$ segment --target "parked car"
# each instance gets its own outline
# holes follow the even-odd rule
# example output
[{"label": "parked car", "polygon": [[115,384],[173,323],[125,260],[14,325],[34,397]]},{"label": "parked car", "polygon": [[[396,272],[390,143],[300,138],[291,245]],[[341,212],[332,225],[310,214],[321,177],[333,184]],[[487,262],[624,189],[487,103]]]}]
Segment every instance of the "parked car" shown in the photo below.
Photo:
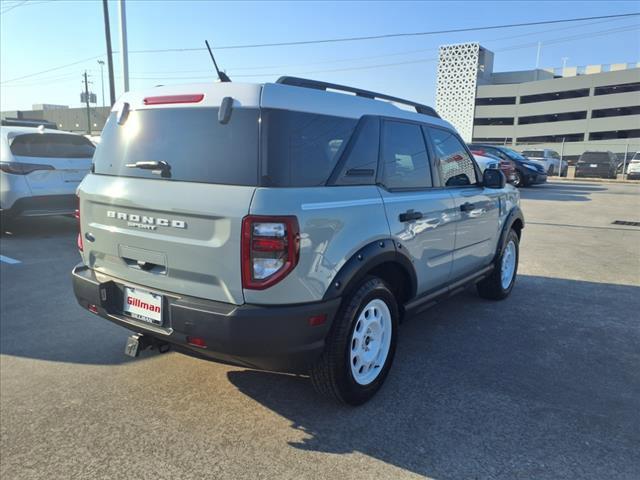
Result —
[{"label": "parked car", "polygon": [[627,168],[627,179],[636,180],[640,179],[640,152],[636,152],[634,155]]},{"label": "parked car", "polygon": [[516,177],[515,175],[516,169],[513,161],[509,160],[504,160],[494,155],[487,152],[481,152],[476,150],[472,150],[473,155],[481,169],[484,173],[485,168],[496,168],[502,171],[505,176],[507,182],[513,184]]},{"label": "parked car", "polygon": [[469,148],[480,153],[485,152],[496,156],[503,160],[512,162],[515,169],[513,176],[512,184],[517,187],[528,186],[545,183],[548,179],[544,169],[540,164],[529,161],[518,152],[512,149],[507,147],[488,144],[478,144],[474,143],[469,145]]},{"label": "parked car", "polygon": [[605,178],[616,179],[617,177],[618,160],[616,155],[609,151],[587,151],[581,155],[576,165],[575,177]]},{"label": "parked car", "polygon": [[[137,333],[128,338],[126,351],[134,357],[141,348],[153,344],[253,368],[309,374],[316,390],[342,402],[357,405],[371,398],[383,383],[394,359],[400,318],[425,309],[435,301],[476,283],[480,296],[500,301],[510,294],[516,277],[519,246],[524,221],[519,206],[519,194],[496,169],[487,169],[483,174],[458,133],[430,107],[368,91],[316,81],[285,77],[272,84],[216,83],[159,87],[145,91],[126,93],[113,107],[94,157],[94,171],[79,185],[81,262],[73,271],[74,292],[81,307]],[[406,104],[416,112],[401,109],[392,102]]]},{"label": "parked car", "polygon": [[548,176],[557,175],[558,171],[560,171],[562,176],[566,176],[568,171],[568,162],[561,159],[560,155],[555,151],[551,149],[531,149],[522,151],[522,155],[532,162],[542,165]]},{"label": "parked car", "polygon": [[18,217],[73,214],[77,207],[78,202],[75,191],[80,182],[90,170],[95,147],[90,141],[80,135],[39,127],[2,126],[0,132],[0,208],[3,224]]}]

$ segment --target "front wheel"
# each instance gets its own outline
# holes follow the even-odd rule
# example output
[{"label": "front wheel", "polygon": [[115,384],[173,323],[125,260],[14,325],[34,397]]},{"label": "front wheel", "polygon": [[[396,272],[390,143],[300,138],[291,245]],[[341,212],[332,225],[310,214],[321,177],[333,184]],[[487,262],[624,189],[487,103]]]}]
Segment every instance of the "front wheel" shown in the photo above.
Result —
[{"label": "front wheel", "polygon": [[514,173],[513,185],[516,187],[520,187],[524,186],[524,184],[522,176],[519,171],[516,170],[515,175]]},{"label": "front wheel", "polygon": [[507,236],[506,242],[495,263],[493,271],[490,276],[481,281],[477,285],[477,289],[480,296],[487,299],[497,300],[501,300],[505,298],[510,294],[516,279],[519,256],[519,239],[517,234],[514,230],[510,230]]},{"label": "front wheel", "polygon": [[365,403],[377,392],[384,382],[392,363],[395,352],[399,313],[396,298],[384,281],[376,277],[368,277],[352,294],[345,299],[343,305],[335,319],[326,341],[325,350],[319,360],[311,369],[311,379],[315,389],[320,393],[340,402],[356,406]]}]

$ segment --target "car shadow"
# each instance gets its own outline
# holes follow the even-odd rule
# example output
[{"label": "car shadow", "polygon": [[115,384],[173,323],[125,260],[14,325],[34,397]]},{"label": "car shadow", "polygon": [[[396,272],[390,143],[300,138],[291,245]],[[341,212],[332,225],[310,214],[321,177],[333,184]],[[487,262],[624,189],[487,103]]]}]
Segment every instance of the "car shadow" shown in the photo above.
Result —
[{"label": "car shadow", "polygon": [[78,228],[78,220],[70,216],[55,216],[53,217],[42,217],[22,218],[3,223],[0,228],[3,239],[17,238],[24,239],[50,238],[58,236],[71,235],[77,234]]},{"label": "car shadow", "polygon": [[295,449],[334,454],[360,453],[415,473],[439,479],[482,478],[530,478],[543,479],[611,477],[638,478],[640,463],[636,445],[640,444],[640,395],[639,352],[640,336],[636,316],[640,306],[640,287],[635,287],[521,275],[511,297],[500,303],[484,301],[470,290],[402,324],[395,363],[384,387],[369,403],[357,408],[338,406],[315,395],[307,378],[246,370],[228,371],[228,378],[242,393],[290,421],[291,428],[304,433],[305,440],[288,444]]},{"label": "car shadow", "polygon": [[608,191],[608,187],[574,184],[576,183],[562,183],[562,184],[554,183],[548,183],[520,189],[520,194],[522,199],[531,200],[564,201],[591,201],[590,196],[595,193]]}]

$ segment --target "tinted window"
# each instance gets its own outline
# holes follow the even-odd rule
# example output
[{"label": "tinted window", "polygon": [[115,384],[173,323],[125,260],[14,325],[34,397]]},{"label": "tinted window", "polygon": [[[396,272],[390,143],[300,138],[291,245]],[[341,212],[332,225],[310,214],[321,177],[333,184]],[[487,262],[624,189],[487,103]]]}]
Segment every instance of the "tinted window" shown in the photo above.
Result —
[{"label": "tinted window", "polygon": [[550,101],[574,98],[586,97],[589,96],[589,88],[584,88],[586,89],[581,89],[557,92],[546,93],[530,95],[520,96],[520,104],[541,102],[546,101]]},{"label": "tinted window", "polygon": [[594,90],[594,95],[606,95],[620,93],[627,93],[631,92],[640,91],[640,82],[631,83],[596,87]]},{"label": "tinted window", "polygon": [[125,165],[143,161],[167,161],[171,167],[171,180],[242,185],[256,185],[258,174],[258,110],[235,108],[227,125],[218,123],[218,108],[163,108],[131,111],[125,123],[119,126],[113,112],[105,125],[94,159],[96,173],[101,174],[158,179],[160,175],[138,168],[130,168]]},{"label": "tinted window", "polygon": [[388,188],[422,188],[432,186],[430,170],[428,157],[421,128],[417,125],[390,121],[385,121],[383,125],[382,150],[383,172],[383,184]]},{"label": "tinted window", "polygon": [[479,126],[492,125],[514,125],[514,117],[493,117],[491,118],[474,118],[474,124]]},{"label": "tinted window", "polygon": [[14,137],[10,148],[12,153],[17,156],[36,157],[71,158],[92,158],[95,148],[91,142],[83,136],[75,135],[36,133],[34,134],[25,134]]},{"label": "tinted window", "polygon": [[362,124],[355,134],[355,137],[345,154],[347,156],[345,162],[337,179],[336,184],[341,185],[361,185],[374,184],[376,176],[379,148],[379,127],[380,121],[376,118],[363,118]]},{"label": "tinted window", "polygon": [[581,155],[578,163],[610,163],[611,159],[608,152],[586,152]]},{"label": "tinted window", "polygon": [[493,105],[504,105],[515,104],[516,98],[514,97],[490,97],[488,98],[476,98],[475,104],[480,106]]},{"label": "tinted window", "polygon": [[271,186],[292,186],[299,187],[324,185],[328,179],[354,130],[358,120],[331,116],[274,109],[263,111],[263,136],[266,140],[265,183]]},{"label": "tinted window", "polygon": [[529,158],[545,158],[545,156],[544,151],[528,150],[522,151],[522,155]]},{"label": "tinted window", "polygon": [[434,128],[428,128],[438,160],[442,181],[445,186],[452,186],[471,185],[477,183],[475,167],[474,162],[467,152],[459,138],[451,132],[445,130]]}]

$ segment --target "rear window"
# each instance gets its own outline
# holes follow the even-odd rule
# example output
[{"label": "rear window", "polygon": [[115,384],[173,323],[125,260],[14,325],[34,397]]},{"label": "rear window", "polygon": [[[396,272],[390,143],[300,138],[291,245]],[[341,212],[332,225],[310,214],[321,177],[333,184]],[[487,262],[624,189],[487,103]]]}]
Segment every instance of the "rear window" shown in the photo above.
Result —
[{"label": "rear window", "polygon": [[594,163],[610,163],[611,161],[608,152],[584,152],[580,157],[578,163],[587,163],[585,162]]},{"label": "rear window", "polygon": [[95,147],[89,140],[82,136],[76,135],[37,133],[32,134],[24,134],[14,137],[9,148],[14,156],[32,157],[65,158],[91,158],[94,153]]},{"label": "rear window", "polygon": [[131,111],[123,125],[118,125],[115,112],[111,114],[104,128],[94,159],[95,173],[100,174],[157,179],[163,178],[149,170],[126,167],[137,162],[164,161],[171,166],[171,178],[166,180],[239,185],[257,185],[258,177],[259,109],[234,108],[229,123],[221,124],[218,120],[218,108],[168,108]]},{"label": "rear window", "polygon": [[325,185],[355,129],[358,120],[318,114],[264,108],[262,137],[266,140],[263,161],[264,183],[269,186],[282,187],[304,187]]}]

